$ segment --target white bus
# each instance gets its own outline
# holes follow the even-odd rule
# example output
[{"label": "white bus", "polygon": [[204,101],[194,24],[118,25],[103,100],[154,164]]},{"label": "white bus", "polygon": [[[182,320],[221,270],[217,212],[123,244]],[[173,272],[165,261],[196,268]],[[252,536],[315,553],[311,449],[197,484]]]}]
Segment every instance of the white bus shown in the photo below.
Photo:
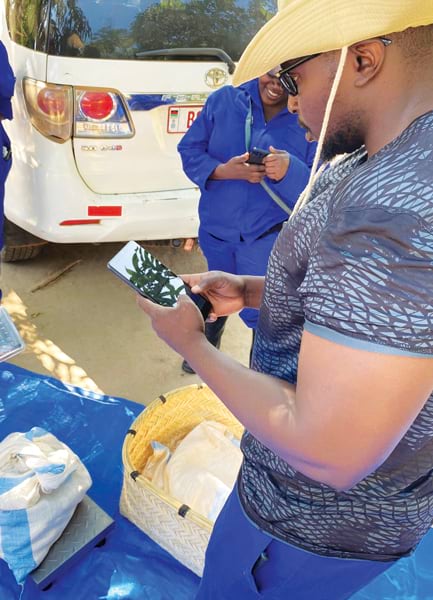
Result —
[{"label": "white bus", "polygon": [[252,36],[276,11],[276,0],[1,0],[0,30],[17,78],[14,106],[14,120],[6,125],[13,144],[13,166],[7,183],[5,212],[6,218],[4,260],[20,260],[34,256],[45,241],[66,243],[141,240],[169,240],[196,236],[198,191],[183,173],[176,149],[177,143],[199,112],[207,96],[215,89],[229,82],[239,56]]}]

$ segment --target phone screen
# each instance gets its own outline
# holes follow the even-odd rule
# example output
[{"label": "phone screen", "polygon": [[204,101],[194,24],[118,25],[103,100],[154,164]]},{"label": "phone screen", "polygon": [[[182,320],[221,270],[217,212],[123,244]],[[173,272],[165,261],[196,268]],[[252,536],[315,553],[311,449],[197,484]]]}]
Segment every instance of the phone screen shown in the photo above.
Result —
[{"label": "phone screen", "polygon": [[109,262],[107,266],[111,270],[143,296],[162,306],[173,307],[181,294],[187,294],[197,305],[206,319],[212,305],[203,296],[192,293],[190,288],[179,276],[175,274],[148,251],[135,242],[131,241],[126,244]]}]

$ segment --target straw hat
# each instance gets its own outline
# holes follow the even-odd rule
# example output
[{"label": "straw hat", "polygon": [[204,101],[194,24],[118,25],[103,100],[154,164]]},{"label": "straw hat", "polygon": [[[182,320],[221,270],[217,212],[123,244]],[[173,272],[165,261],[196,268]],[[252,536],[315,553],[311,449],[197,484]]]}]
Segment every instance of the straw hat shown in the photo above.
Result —
[{"label": "straw hat", "polygon": [[342,48],[362,40],[404,30],[410,27],[416,27],[433,23],[433,0],[278,0],[278,12],[253,38],[242,55],[233,78],[233,84],[236,85],[262,75],[287,60]]}]

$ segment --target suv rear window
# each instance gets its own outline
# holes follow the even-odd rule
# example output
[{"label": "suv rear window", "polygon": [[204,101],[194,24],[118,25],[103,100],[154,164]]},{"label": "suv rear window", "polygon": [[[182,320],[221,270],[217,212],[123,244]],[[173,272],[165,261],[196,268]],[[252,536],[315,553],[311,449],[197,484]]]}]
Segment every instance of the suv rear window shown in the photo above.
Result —
[{"label": "suv rear window", "polygon": [[45,51],[47,40],[46,36],[48,21],[48,8],[49,0],[6,0],[6,17],[8,29],[10,37],[14,42],[32,49],[41,51]]},{"label": "suv rear window", "polygon": [[[238,60],[246,45],[261,26],[275,14],[277,7],[277,0],[177,0],[156,2],[149,0],[57,0],[51,3],[51,12],[48,27],[48,52],[53,55],[64,56],[98,57],[110,59],[135,59],[142,52],[191,48],[199,49],[206,47],[223,49],[233,61]],[[140,56],[146,59],[154,58],[171,60],[182,59],[182,53],[166,55],[162,52],[156,56]],[[209,56],[198,52],[196,56],[187,59],[209,60]],[[29,3],[33,0],[15,0]]]}]

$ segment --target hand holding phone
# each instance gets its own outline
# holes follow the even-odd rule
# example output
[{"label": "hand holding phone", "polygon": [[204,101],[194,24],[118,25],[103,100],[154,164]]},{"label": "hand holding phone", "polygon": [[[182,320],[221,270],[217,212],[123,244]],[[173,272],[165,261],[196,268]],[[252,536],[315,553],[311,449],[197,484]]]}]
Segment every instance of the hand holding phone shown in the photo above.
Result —
[{"label": "hand holding phone", "polygon": [[170,270],[148,251],[134,241],[130,241],[108,262],[107,267],[121,279],[141,295],[162,306],[175,306],[180,295],[186,294],[193,300],[200,310],[205,320],[212,307],[210,302],[203,296],[199,294],[193,294],[190,287],[177,275]]}]

